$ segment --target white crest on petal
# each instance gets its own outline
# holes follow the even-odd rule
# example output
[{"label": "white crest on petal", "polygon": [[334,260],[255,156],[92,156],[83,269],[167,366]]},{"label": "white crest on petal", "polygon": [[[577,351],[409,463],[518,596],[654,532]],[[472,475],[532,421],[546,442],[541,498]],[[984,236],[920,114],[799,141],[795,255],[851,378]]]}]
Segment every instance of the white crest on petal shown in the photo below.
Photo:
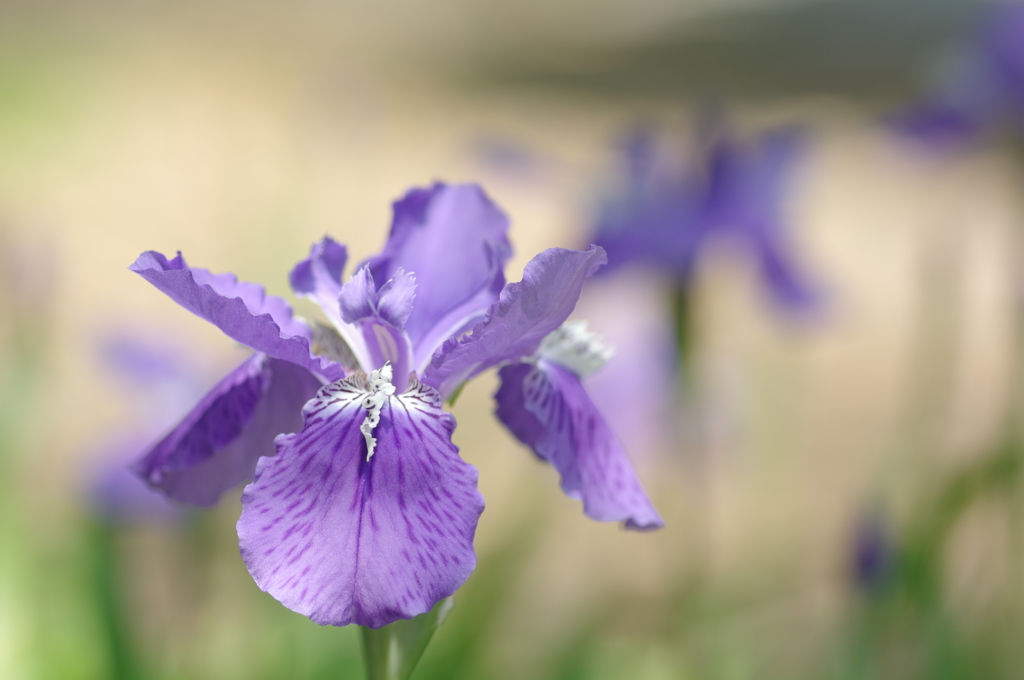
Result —
[{"label": "white crest on petal", "polygon": [[372,435],[373,429],[379,424],[381,410],[387,399],[395,393],[395,388],[391,381],[393,377],[393,368],[388,362],[382,368],[372,371],[368,378],[369,392],[362,401],[362,405],[368,412],[360,426],[360,430],[365,438],[367,446],[367,461],[373,455],[377,440]]},{"label": "white crest on petal", "polygon": [[540,346],[539,355],[546,360],[559,364],[572,371],[579,377],[585,376],[602,367],[614,355],[614,347],[604,341],[597,335],[587,330],[587,321],[567,321],[546,336]]}]

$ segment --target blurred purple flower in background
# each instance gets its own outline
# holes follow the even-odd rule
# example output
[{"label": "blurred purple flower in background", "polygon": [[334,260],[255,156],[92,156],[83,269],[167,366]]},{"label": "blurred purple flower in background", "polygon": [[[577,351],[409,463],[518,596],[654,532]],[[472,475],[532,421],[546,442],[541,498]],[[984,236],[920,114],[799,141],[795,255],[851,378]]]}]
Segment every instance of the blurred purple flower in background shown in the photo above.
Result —
[{"label": "blurred purple flower in background", "polygon": [[891,528],[884,515],[877,511],[872,511],[859,518],[854,527],[850,568],[853,583],[860,589],[870,593],[879,591],[889,585],[895,573],[898,555],[891,532]]},{"label": "blurred purple flower in background", "polygon": [[167,414],[181,413],[202,393],[199,377],[183,358],[182,354],[158,339],[123,330],[109,334],[101,340],[98,355],[106,374],[132,395],[131,410],[132,432],[107,441],[97,448],[94,469],[87,476],[89,481],[88,500],[92,511],[105,522],[120,524],[173,521],[182,517],[182,510],[145,483],[131,470],[131,462],[152,439],[153,434],[166,430],[171,424]]},{"label": "blurred purple flower in background", "polygon": [[563,323],[571,313],[586,278],[605,262],[604,250],[547,249],[526,265],[522,281],[506,285],[503,270],[511,254],[506,216],[475,185],[438,185],[410,191],[395,204],[391,233],[382,253],[366,261],[342,284],[347,249],[326,236],[290,274],[292,289],[320,304],[332,326],[297,320],[286,302],[228,274],[216,275],[151,251],[130,267],[182,305],[257,352],[207,394],[168,436],[147,453],[136,469],[153,485],[177,500],[210,505],[226,489],[256,476],[243,492],[238,531],[242,556],[258,585],[290,608],[324,624],[377,627],[425,612],[457,589],[474,569],[473,535],[484,502],[476,488],[477,470],[461,460],[450,438],[456,422],[440,405],[457,394],[464,382],[492,367],[503,365],[498,417],[522,440],[560,471],[567,495],[582,499],[588,516],[641,529],[662,525],[625,458],[579,383],[579,374],[607,358]]},{"label": "blurred purple flower in background", "polygon": [[646,458],[675,445],[679,437],[677,380],[679,367],[668,294],[664,279],[658,272],[629,267],[610,277],[597,277],[587,285],[574,316],[588,320],[595,331],[615,349],[615,360],[584,378],[584,383],[597,408],[634,456]]},{"label": "blurred purple flower in background", "polygon": [[[681,371],[690,370],[692,276],[703,249],[712,241],[730,242],[756,266],[764,293],[791,321],[818,317],[825,300],[822,292],[796,263],[786,223],[785,210],[793,175],[807,140],[800,127],[774,128],[748,139],[732,134],[717,117],[707,131],[694,135],[697,152],[689,158],[658,130],[636,127],[627,136],[621,150],[623,178],[618,188],[600,204],[591,239],[608,251],[609,265],[600,275],[601,289],[593,288],[585,306],[589,316],[602,309],[597,327],[612,337],[618,350],[617,366],[589,383],[603,411],[613,414],[618,429],[633,439],[646,440],[639,450],[678,445],[682,435],[678,410],[686,391]],[[623,299],[626,288],[635,299]]]},{"label": "blurred purple flower in background", "polygon": [[796,127],[769,130],[752,140],[743,140],[724,132],[702,145],[708,149],[696,165],[676,165],[659,154],[658,138],[650,129],[635,129],[625,144],[626,179],[619,194],[605,203],[597,220],[593,240],[608,251],[610,271],[630,263],[660,269],[672,277],[681,288],[688,285],[699,251],[709,239],[730,238],[745,248],[757,266],[766,291],[785,309],[795,313],[814,312],[820,304],[820,294],[794,262],[782,212],[793,171],[805,142],[805,134]]},{"label": "blurred purple flower in background", "polygon": [[102,447],[103,461],[91,476],[89,490],[89,504],[92,511],[103,521],[116,524],[130,524],[172,521],[181,516],[181,511],[163,496],[148,486],[131,471],[130,464],[140,447],[137,439],[132,438],[122,441],[109,442]]},{"label": "blurred purple flower in background", "polygon": [[477,135],[470,141],[467,151],[479,165],[489,173],[509,180],[539,182],[554,179],[550,176],[558,171],[558,164],[555,160],[537,151],[521,140],[514,137],[493,133]]},{"label": "blurred purple flower in background", "polygon": [[947,56],[933,79],[933,85],[907,109],[891,117],[890,121],[897,131],[926,143],[942,146],[973,141],[991,131],[1009,128],[1019,134],[1024,131],[1024,6],[1016,3],[1000,3],[990,8],[968,42]]}]

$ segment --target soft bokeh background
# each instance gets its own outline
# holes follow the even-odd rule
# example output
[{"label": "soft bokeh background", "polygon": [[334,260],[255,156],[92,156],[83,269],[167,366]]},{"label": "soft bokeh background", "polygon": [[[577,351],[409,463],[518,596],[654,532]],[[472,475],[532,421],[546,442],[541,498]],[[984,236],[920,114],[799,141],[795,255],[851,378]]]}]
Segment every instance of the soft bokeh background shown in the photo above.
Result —
[{"label": "soft bokeh background", "polygon": [[[414,678],[714,679],[825,678],[1018,678],[1024,657],[1024,501],[1018,449],[1022,175],[1018,148],[992,143],[950,152],[917,146],[880,124],[880,116],[910,98],[986,8],[982,3],[602,0],[598,2],[233,2],[7,2],[0,5],[0,648],[2,678],[361,678],[357,631],[319,627],[260,593],[239,559],[233,525],[239,513],[237,490],[211,512],[188,512],[128,496],[111,506],[100,493],[133,454],[158,436],[244,352],[212,327],[179,308],[125,268],[142,250],[183,251],[191,263],[263,283],[312,318],[319,313],[289,293],[285,274],[325,232],[348,244],[358,262],[386,237],[391,199],[435,179],[480,182],[513,220],[511,279],[543,247],[585,245],[602,192],[615,182],[620,133],[637,122],[684,131],[711,100],[746,134],[783,122],[805,124],[813,137],[784,205],[797,260],[826,293],[825,312],[797,324],[769,304],[745,255],[726,244],[703,252],[693,284],[692,334],[681,398],[666,405],[665,431],[620,432],[668,526],[643,535],[591,522],[558,491],[555,471],[539,464],[492,418],[493,375],[471,383],[454,408],[462,454],[478,468],[487,506],[477,533],[478,566]],[[613,337],[619,328],[609,300],[668,315],[650,271],[597,282],[580,303],[595,329]]]}]

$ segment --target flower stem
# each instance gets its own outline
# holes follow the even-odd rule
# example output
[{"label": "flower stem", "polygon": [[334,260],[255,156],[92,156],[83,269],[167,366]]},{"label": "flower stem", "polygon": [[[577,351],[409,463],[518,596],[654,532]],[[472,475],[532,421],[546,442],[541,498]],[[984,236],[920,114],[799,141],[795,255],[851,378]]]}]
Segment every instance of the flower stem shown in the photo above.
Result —
[{"label": "flower stem", "polygon": [[688,371],[692,350],[693,316],[692,291],[684,285],[677,285],[672,292],[672,304],[673,326],[678,356]]},{"label": "flower stem", "polygon": [[430,611],[408,620],[400,620],[377,629],[361,627],[367,680],[408,680],[436,630],[443,622],[448,613],[454,605],[454,598],[450,597],[441,601]]},{"label": "flower stem", "polygon": [[124,614],[124,608],[119,585],[121,581],[120,567],[116,547],[116,529],[108,522],[97,522],[92,528],[92,546],[95,560],[94,587],[97,607],[111,665],[109,677],[113,680],[131,680],[138,676],[128,624]]}]

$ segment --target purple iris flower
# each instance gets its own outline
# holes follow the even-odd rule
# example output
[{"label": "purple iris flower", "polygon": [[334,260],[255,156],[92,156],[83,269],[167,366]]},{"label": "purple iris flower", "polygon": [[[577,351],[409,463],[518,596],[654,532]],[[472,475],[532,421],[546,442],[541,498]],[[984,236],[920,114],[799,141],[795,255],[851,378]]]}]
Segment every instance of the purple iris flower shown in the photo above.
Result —
[{"label": "purple iris flower", "polygon": [[173,521],[184,517],[182,510],[146,484],[129,469],[140,448],[152,441],[152,434],[161,432],[169,426],[168,414],[188,407],[201,393],[197,371],[191,370],[183,356],[168,345],[136,333],[120,330],[103,337],[98,352],[104,371],[132,395],[131,414],[135,422],[131,432],[96,448],[103,451],[89,473],[89,505],[98,517],[111,524],[127,524],[150,521]]},{"label": "purple iris flower", "polygon": [[813,311],[820,302],[819,292],[793,262],[783,212],[784,200],[804,143],[804,133],[795,127],[770,130],[751,140],[744,140],[721,133],[696,165],[674,168],[660,156],[655,134],[648,130],[635,130],[626,144],[627,179],[618,197],[604,205],[596,225],[594,241],[606,249],[612,269],[631,262],[664,270],[683,288],[688,282],[701,248],[710,238],[730,238],[744,245],[755,261],[767,291],[785,309],[799,313]]},{"label": "purple iris flower", "polygon": [[615,359],[584,379],[584,385],[600,411],[634,456],[650,458],[655,452],[673,450],[680,442],[677,385],[679,365],[671,315],[665,313],[669,302],[662,275],[653,271],[631,268],[611,277],[605,277],[588,283],[574,316],[587,319],[596,331],[615,346]]},{"label": "purple iris flower", "polygon": [[605,262],[604,250],[547,249],[527,264],[521,282],[506,284],[503,269],[511,254],[507,218],[476,185],[438,185],[411,191],[395,203],[391,234],[382,252],[363,263],[343,284],[347,249],[326,236],[290,274],[292,289],[320,304],[331,326],[296,319],[287,303],[229,274],[215,275],[151,251],[143,254],[131,268],[187,308],[256,352],[215,387],[136,467],[142,477],[174,499],[210,505],[226,490],[247,479],[237,528],[243,560],[259,586],[290,608],[322,624],[378,627],[425,612],[464,583],[475,566],[473,536],[484,502],[476,487],[477,470],[462,460],[451,440],[456,421],[440,408],[468,379],[501,364],[503,384],[497,395],[499,416],[519,438],[560,471],[567,494],[583,500],[585,513],[597,519],[622,521],[629,527],[652,528],[663,524],[639,485],[630,464],[580,385],[578,372],[596,363],[592,340],[575,338],[562,325],[574,307],[585,279]]},{"label": "purple iris flower", "polygon": [[973,141],[991,129],[1007,126],[1016,128],[1019,134],[1024,126],[1024,6],[1017,3],[1000,3],[990,8],[967,43],[947,57],[928,91],[904,111],[890,117],[890,121],[899,132],[936,146]]}]

